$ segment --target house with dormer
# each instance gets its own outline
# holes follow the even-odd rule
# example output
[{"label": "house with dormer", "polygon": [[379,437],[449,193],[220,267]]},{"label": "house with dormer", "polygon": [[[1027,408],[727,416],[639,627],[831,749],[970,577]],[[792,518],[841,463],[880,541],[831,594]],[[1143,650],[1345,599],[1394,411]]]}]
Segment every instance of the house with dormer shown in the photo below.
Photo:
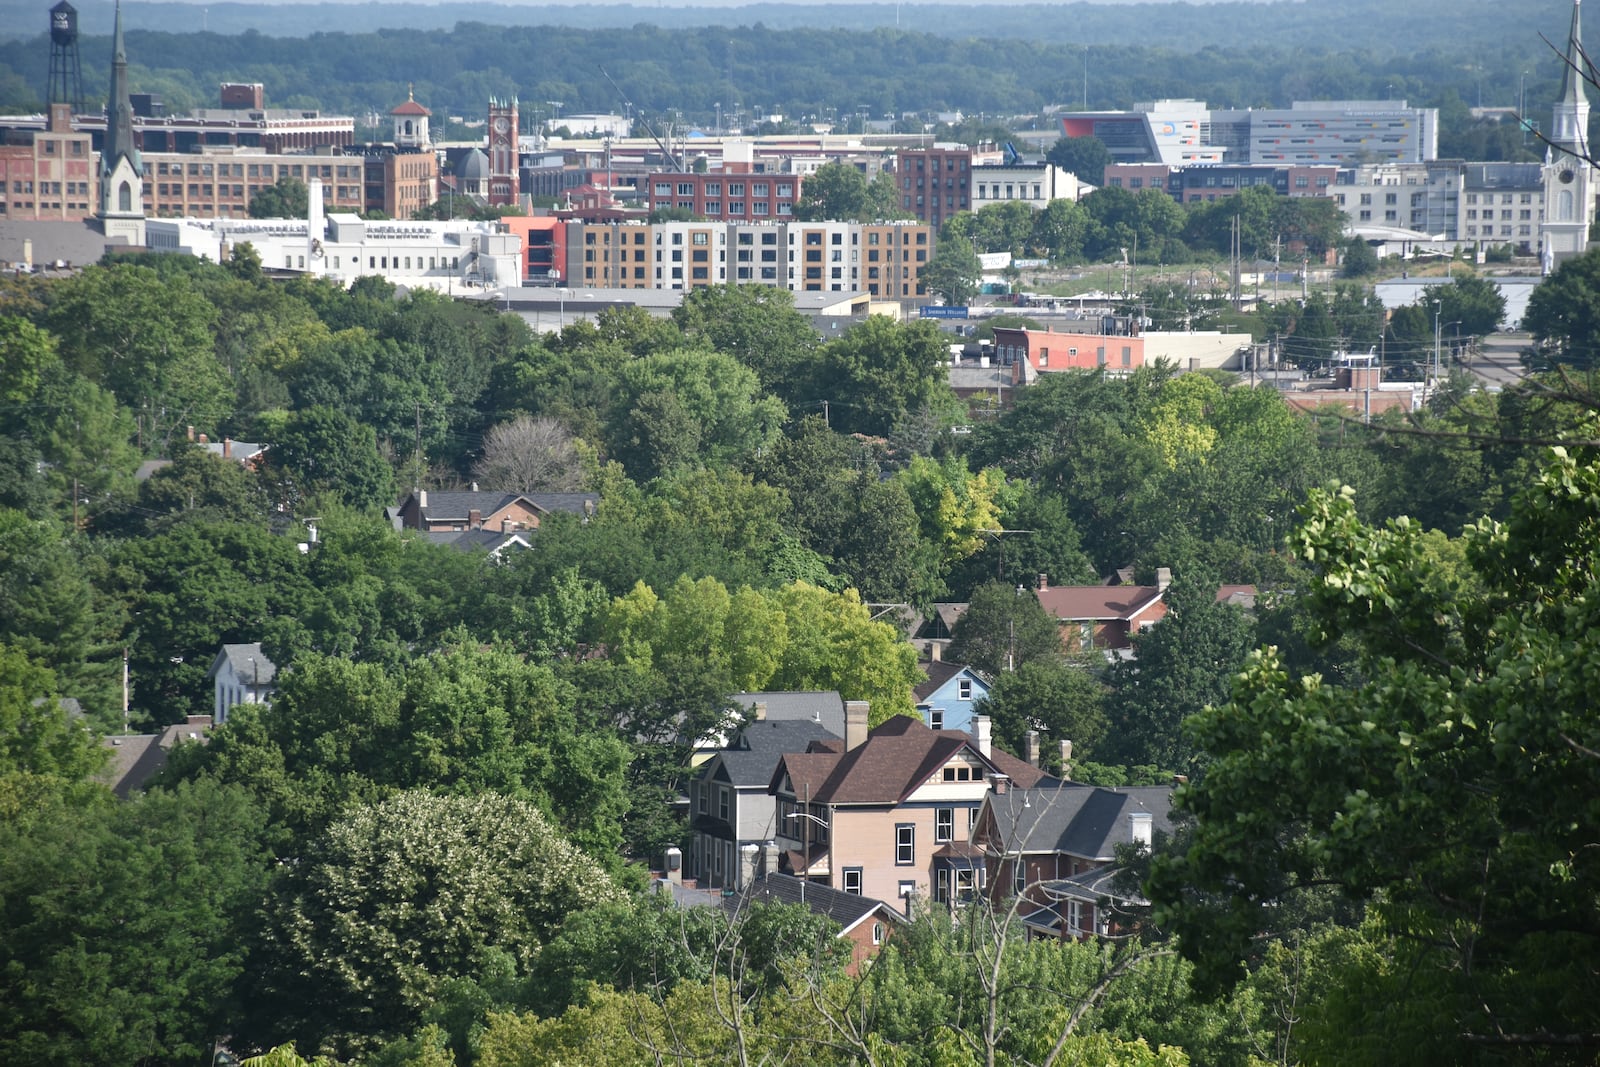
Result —
[{"label": "house with dormer", "polygon": [[967,843],[984,798],[998,782],[1032,786],[1055,782],[1043,771],[994,747],[987,717],[974,718],[972,732],[931,729],[919,719],[900,715],[868,731],[865,705],[847,701],[844,743],[783,755],[771,777],[770,790],[775,799],[778,870],[847,892],[908,904],[911,899],[949,901],[979,891],[985,874],[981,856]]},{"label": "house with dormer", "polygon": [[985,797],[971,837],[972,847],[984,857],[986,893],[995,905],[1009,907],[1015,899],[1019,917],[1032,936],[1071,939],[1116,935],[1125,928],[1129,909],[1146,905],[1136,889],[1120,885],[1117,849],[1126,845],[1152,847],[1158,834],[1170,834],[1173,786],[1104,788],[1064,782],[1053,786],[997,790]]}]

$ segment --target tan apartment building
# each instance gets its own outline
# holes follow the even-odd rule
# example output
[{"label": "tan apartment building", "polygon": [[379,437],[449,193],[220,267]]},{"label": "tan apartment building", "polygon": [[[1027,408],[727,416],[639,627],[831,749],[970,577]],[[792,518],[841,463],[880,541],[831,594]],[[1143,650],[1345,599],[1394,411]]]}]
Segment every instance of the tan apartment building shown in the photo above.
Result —
[{"label": "tan apartment building", "polygon": [[0,148],[0,218],[34,220],[77,221],[93,216],[97,199],[98,155],[93,151],[91,134],[74,130],[70,104],[52,103],[45,130],[11,130]]}]

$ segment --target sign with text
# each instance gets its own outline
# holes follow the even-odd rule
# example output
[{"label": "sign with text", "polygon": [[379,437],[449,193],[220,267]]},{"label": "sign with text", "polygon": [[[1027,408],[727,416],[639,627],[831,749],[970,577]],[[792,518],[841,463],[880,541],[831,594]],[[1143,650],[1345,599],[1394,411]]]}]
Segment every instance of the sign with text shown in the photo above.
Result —
[{"label": "sign with text", "polygon": [[964,319],[969,317],[969,308],[965,306],[953,306],[921,305],[918,310],[920,318],[937,319]]}]

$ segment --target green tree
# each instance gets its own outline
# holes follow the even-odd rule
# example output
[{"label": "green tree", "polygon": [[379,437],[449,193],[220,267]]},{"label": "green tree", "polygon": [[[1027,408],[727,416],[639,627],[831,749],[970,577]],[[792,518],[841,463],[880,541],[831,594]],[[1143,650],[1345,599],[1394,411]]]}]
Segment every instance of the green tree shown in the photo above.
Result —
[{"label": "green tree", "polygon": [[1081,181],[1097,186],[1102,185],[1105,167],[1112,162],[1110,152],[1102,141],[1095,136],[1069,137],[1063,136],[1053,145],[1046,156],[1046,162],[1064,169],[1077,176]]},{"label": "green tree", "polygon": [[[1273,649],[1254,655],[1234,684],[1233,700],[1191,720],[1191,740],[1212,757],[1205,777],[1179,792],[1180,805],[1197,819],[1188,851],[1157,862],[1150,887],[1160,918],[1185,936],[1182,943],[1212,980],[1231,980],[1268,917],[1316,886],[1332,885],[1360,902],[1408,947],[1402,965],[1423,999],[1422,1032],[1452,1062],[1491,1062],[1515,1047],[1600,1029],[1594,1005],[1574,995],[1588,969],[1598,871],[1590,858],[1600,781],[1593,673],[1594,538],[1600,466],[1591,447],[1555,448],[1504,524],[1482,521],[1464,534],[1466,568],[1440,565],[1420,551],[1421,528],[1401,518],[1376,528],[1359,521],[1350,493],[1315,492],[1291,544],[1314,571],[1304,594],[1320,641],[1348,634],[1359,643],[1361,674],[1347,685],[1290,675]],[[1395,985],[1359,979],[1340,995],[1382,1013]]]},{"label": "green tree", "polygon": [[297,509],[311,496],[322,496],[360,508],[373,508],[389,503],[394,499],[392,471],[378,453],[376,437],[370,426],[361,424],[343,410],[319,405],[287,415],[268,435],[267,476],[281,502]]},{"label": "green tree", "polygon": [[1103,707],[1107,688],[1098,680],[1090,663],[1061,661],[1060,657],[1042,656],[1022,664],[1015,671],[998,674],[989,695],[978,706],[977,712],[991,716],[997,738],[1011,752],[1022,752],[1026,733],[1037,730],[1044,739],[1073,741],[1075,758],[1085,758],[1095,751],[1108,730]]},{"label": "green tree", "polygon": [[269,219],[306,219],[309,208],[309,192],[305,183],[293,177],[285,176],[279,178],[274,185],[260,189],[252,196],[248,208],[250,218]]},{"label": "green tree", "polygon": [[1379,264],[1376,254],[1365,240],[1359,237],[1353,237],[1344,245],[1341,267],[1341,276],[1348,278],[1365,278],[1377,273]]},{"label": "green tree", "polygon": [[772,443],[785,416],[784,404],[776,398],[762,393],[757,375],[729,356],[713,352],[686,350],[677,353],[646,356],[624,365],[619,376],[610,442],[612,454],[639,478],[650,478],[682,466],[732,465]]},{"label": "green tree", "polygon": [[793,294],[784,289],[764,286],[731,284],[696,288],[686,294],[682,303],[673,312],[673,320],[683,337],[692,341],[703,339],[714,351],[733,357],[756,374],[762,389],[789,401],[805,376],[818,348],[816,329],[794,308]]},{"label": "green tree", "polygon": [[1567,259],[1532,292],[1521,326],[1531,333],[1535,342],[1555,360],[1585,369],[1595,366],[1600,353],[1595,341],[1600,333],[1600,254],[1600,249]]},{"label": "green tree", "polygon": [[1209,752],[1194,749],[1181,728],[1186,718],[1227,700],[1231,677],[1238,671],[1252,645],[1253,629],[1239,607],[1217,602],[1217,581],[1208,572],[1189,570],[1178,575],[1166,592],[1167,613],[1149,632],[1134,638],[1135,657],[1115,664],[1111,676],[1112,693],[1107,704],[1107,717],[1118,725],[1107,754],[1127,765],[1149,764],[1181,771]]},{"label": "green tree", "polygon": [[[0,781],[15,775],[51,776],[68,781],[75,781],[102,767],[106,752],[100,747],[86,722],[73,720],[59,702],[54,674],[12,647],[0,643]],[[7,819],[16,816],[16,812],[0,811]]]},{"label": "green tree", "polygon": [[232,984],[246,970],[244,928],[265,891],[267,872],[261,817],[244,791],[200,784],[148,793],[133,801],[72,805],[51,798],[18,818],[0,819],[0,924],[8,933],[0,942],[0,1055],[6,1062],[51,1065],[98,1063],[192,1063],[208,1058],[237,1008]]},{"label": "green tree", "polygon": [[8,315],[0,318],[0,403],[17,404],[28,401],[38,389],[41,371],[58,360],[56,338],[23,317]]},{"label": "green tree", "polygon": [[920,274],[921,283],[930,292],[940,295],[951,305],[965,305],[978,293],[982,274],[982,267],[971,241],[962,236],[952,236],[941,239],[933,255],[923,267]]},{"label": "green tree", "polygon": [[829,401],[833,427],[843,432],[855,432],[885,437],[904,414],[926,408],[943,411],[952,398],[944,368],[949,356],[947,338],[930,319],[899,324],[885,316],[871,316],[837,339],[824,345],[816,365],[816,379],[811,385],[812,399]]},{"label": "green tree", "polygon": [[803,221],[875,221],[864,217],[869,205],[868,180],[860,169],[845,163],[835,162],[825,164],[804,179],[800,197],[794,206],[795,219]]},{"label": "green tree", "polygon": [[376,803],[352,806],[327,828],[280,890],[276,911],[273,959],[254,984],[255,1010],[241,1036],[257,1047],[292,1035],[299,1044],[345,1056],[412,1031],[450,978],[476,976],[495,955],[508,957],[522,976],[532,972],[540,946],[556,934],[568,913],[616,899],[617,892],[603,870],[562,838],[530,802],[487,792],[469,796],[444,796],[410,790]]},{"label": "green tree", "polygon": [[1483,336],[1498,330],[1505,314],[1506,300],[1498,286],[1490,278],[1462,273],[1449,283],[1426,286],[1418,301],[1424,312],[1437,310],[1441,328],[1447,338],[1458,335]]},{"label": "green tree", "polygon": [[1032,588],[990,581],[973,589],[966,611],[956,624],[946,658],[953,662],[971,665],[992,676],[1033,663],[1054,664],[1061,662],[1063,652],[1058,623],[1044,610]]}]

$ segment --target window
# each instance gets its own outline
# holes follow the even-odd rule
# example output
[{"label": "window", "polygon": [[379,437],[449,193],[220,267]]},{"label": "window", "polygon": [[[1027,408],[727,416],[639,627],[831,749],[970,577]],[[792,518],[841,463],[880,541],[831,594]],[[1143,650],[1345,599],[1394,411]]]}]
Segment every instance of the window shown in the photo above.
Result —
[{"label": "window", "polygon": [[910,823],[900,823],[895,826],[895,839],[896,843],[895,860],[896,865],[910,865],[915,863],[915,825]]},{"label": "window", "polygon": [[902,899],[908,899],[914,896],[916,892],[916,882],[912,880],[900,880],[898,883],[897,896]]},{"label": "window", "polygon": [[959,869],[954,872],[955,876],[955,883],[956,899],[962,903],[971,901],[975,893],[976,883],[974,871],[970,869]]},{"label": "window", "polygon": [[930,728],[934,730],[940,730],[944,729],[944,713],[942,709],[930,709],[928,716]]},{"label": "window", "polygon": [[862,895],[863,868],[859,867],[843,867],[841,888],[844,892],[856,895]]},{"label": "window", "polygon": [[706,813],[708,809],[708,794],[709,785],[702,783],[696,788],[697,798],[697,811],[702,814]]},{"label": "window", "polygon": [[695,231],[691,237],[691,243],[696,246],[706,246],[709,242],[709,234],[703,231]]},{"label": "window", "polygon": [[972,680],[964,678],[958,681],[958,698],[965,701],[972,699]]},{"label": "window", "polygon": [[1070,931],[1074,933],[1082,932],[1082,902],[1072,899],[1068,904],[1068,926]]},{"label": "window", "polygon": [[730,791],[725,788],[718,788],[718,802],[719,818],[725,821],[729,819],[730,795]]},{"label": "window", "polygon": [[949,842],[953,840],[954,817],[954,809],[950,807],[942,807],[935,810],[935,824],[934,839],[936,843]]},{"label": "window", "polygon": [[1014,866],[1013,889],[1014,894],[1021,894],[1028,884],[1028,873],[1026,859],[1020,856],[1016,861]]}]

